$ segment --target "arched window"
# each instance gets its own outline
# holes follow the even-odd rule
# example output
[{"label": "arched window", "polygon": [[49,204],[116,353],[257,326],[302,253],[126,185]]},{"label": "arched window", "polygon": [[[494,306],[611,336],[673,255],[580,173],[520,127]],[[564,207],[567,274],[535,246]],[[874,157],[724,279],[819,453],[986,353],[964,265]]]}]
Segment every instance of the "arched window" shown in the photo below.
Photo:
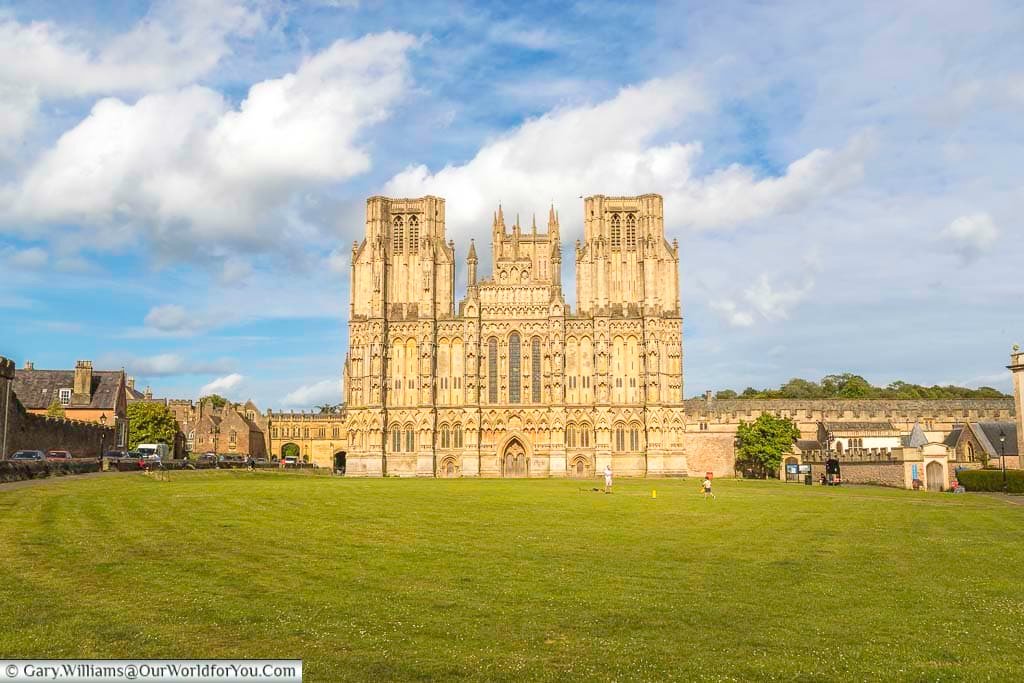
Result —
[{"label": "arched window", "polygon": [[973,444],[969,442],[967,445],[967,449],[968,461],[974,462],[975,458],[975,450]]},{"label": "arched window", "polygon": [[393,224],[393,253],[402,253],[403,249],[404,233],[404,223],[401,216],[395,216]]},{"label": "arched window", "polygon": [[590,445],[590,433],[591,429],[590,425],[585,423],[579,427],[579,443],[580,447],[584,448],[588,448]]},{"label": "arched window", "polygon": [[640,443],[639,428],[635,426],[630,427],[630,451],[640,451]]},{"label": "arched window", "polygon": [[534,337],[532,341],[531,360],[531,401],[534,403],[540,403],[541,399],[541,347],[539,338]]},{"label": "arched window", "polygon": [[615,450],[620,452],[625,450],[625,430],[623,426],[619,425],[615,427]]},{"label": "arched window", "polygon": [[509,336],[509,403],[519,403],[521,399],[520,395],[521,383],[521,359],[520,338],[518,333],[514,332]]},{"label": "arched window", "polygon": [[414,452],[415,448],[414,436],[414,432],[411,425],[406,427],[405,438],[406,452]]},{"label": "arched window", "polygon": [[454,448],[463,448],[463,437],[462,428],[461,424],[457,423],[453,426],[453,444]]},{"label": "arched window", "polygon": [[336,439],[340,437],[340,429],[337,425],[332,428],[332,438]]},{"label": "arched window", "polygon": [[392,438],[392,452],[401,452],[401,430],[397,425],[393,425],[391,430]]},{"label": "arched window", "polygon": [[416,253],[418,250],[419,231],[418,220],[416,216],[410,216],[409,218],[408,225],[409,253]]},{"label": "arched window", "polygon": [[440,448],[446,449],[450,447],[450,434],[449,429],[447,425],[442,425],[440,428]]},{"label": "arched window", "polygon": [[497,354],[497,339],[491,338],[488,342],[488,401],[491,403],[497,403],[498,399]]},{"label": "arched window", "polygon": [[627,249],[635,249],[637,244],[636,238],[637,234],[636,218],[634,214],[628,214],[626,217],[626,245]]},{"label": "arched window", "polygon": [[576,447],[576,435],[575,426],[571,424],[566,426],[565,435],[565,443],[567,447],[572,448]]},{"label": "arched window", "polygon": [[621,249],[621,222],[619,214],[615,214],[612,214],[611,221],[610,240],[612,249]]}]

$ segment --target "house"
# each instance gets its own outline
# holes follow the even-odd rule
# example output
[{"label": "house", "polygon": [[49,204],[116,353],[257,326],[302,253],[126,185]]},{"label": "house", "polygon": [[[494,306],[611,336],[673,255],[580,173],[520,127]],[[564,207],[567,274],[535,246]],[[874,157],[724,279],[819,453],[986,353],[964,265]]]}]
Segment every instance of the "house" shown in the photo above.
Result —
[{"label": "house", "polygon": [[989,467],[1003,467],[1001,457],[1005,455],[1005,467],[1012,469],[1020,468],[1020,456],[1018,451],[1017,426],[1015,422],[1008,421],[1004,422],[968,422],[953,430],[947,438],[946,443],[955,451],[957,461],[976,462]]},{"label": "house", "polygon": [[127,412],[127,385],[124,371],[94,371],[90,360],[79,360],[73,370],[36,370],[33,363],[26,362],[24,367],[15,371],[13,390],[26,411],[33,414],[46,415],[53,405],[60,406],[66,418],[114,427],[118,447],[123,447],[127,440],[128,427]]},{"label": "house", "polygon": [[831,421],[823,421],[818,423],[817,441],[826,446],[826,450],[832,450],[839,454],[853,450],[888,450],[903,446],[903,439],[900,430],[889,421],[853,421],[849,422]]}]

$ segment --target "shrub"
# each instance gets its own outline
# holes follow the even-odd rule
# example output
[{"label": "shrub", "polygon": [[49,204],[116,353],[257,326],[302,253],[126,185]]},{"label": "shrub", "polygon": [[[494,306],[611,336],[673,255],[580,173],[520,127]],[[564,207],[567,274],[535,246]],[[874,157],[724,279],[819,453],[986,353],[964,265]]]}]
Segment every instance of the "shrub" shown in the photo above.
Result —
[{"label": "shrub", "polygon": [[[958,473],[958,481],[968,491],[1004,491],[1003,471],[993,469],[981,469],[979,470],[964,470]],[[1007,492],[1024,494],[1024,471],[1018,470],[1007,470],[1005,484]]]}]

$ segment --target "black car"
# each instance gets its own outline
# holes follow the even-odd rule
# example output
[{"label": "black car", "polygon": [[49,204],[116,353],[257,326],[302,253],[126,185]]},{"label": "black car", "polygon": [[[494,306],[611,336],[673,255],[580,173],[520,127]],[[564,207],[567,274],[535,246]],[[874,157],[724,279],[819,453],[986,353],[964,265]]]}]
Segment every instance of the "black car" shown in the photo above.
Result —
[{"label": "black car", "polygon": [[16,452],[11,456],[10,460],[27,461],[45,461],[45,456],[43,452],[38,450],[21,450]]}]

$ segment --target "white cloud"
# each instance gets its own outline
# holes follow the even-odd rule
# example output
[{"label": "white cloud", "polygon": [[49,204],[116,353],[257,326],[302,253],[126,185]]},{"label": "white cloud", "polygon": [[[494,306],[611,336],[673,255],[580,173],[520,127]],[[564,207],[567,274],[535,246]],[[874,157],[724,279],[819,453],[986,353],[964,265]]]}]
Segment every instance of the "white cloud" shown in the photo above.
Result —
[{"label": "white cloud", "polygon": [[288,242],[288,227],[279,211],[287,205],[292,192],[322,183],[344,180],[367,170],[371,160],[361,144],[364,128],[384,119],[407,83],[407,52],[416,41],[406,34],[386,33],[337,43],[304,61],[294,73],[253,85],[239,108],[232,108],[222,95],[199,85],[147,95],[131,105],[113,97],[98,101],[87,118],[70,130],[35,163],[19,184],[0,190],[0,203],[11,206],[7,222],[79,222],[115,233],[126,225],[147,233],[166,251],[181,252],[202,241],[206,250],[219,243],[269,246]]},{"label": "white cloud", "polygon": [[285,406],[311,406],[316,404],[339,403],[342,399],[342,384],[340,380],[325,380],[310,384],[301,386],[287,394],[282,401]]},{"label": "white cloud", "polygon": [[251,264],[247,261],[239,257],[230,257],[224,260],[221,275],[221,281],[226,284],[236,284],[245,280],[252,274],[253,270]]},{"label": "white cloud", "polygon": [[976,213],[958,217],[949,224],[940,234],[942,238],[949,242],[965,261],[972,261],[994,244],[999,234],[999,230],[988,213]]},{"label": "white cloud", "polygon": [[[579,195],[601,192],[615,194],[662,193],[672,211],[665,219],[675,227],[723,228],[772,214],[791,211],[859,180],[868,145],[859,138],[840,151],[817,149],[790,164],[784,176],[760,179],[753,170],[735,164],[702,178],[694,176],[694,168],[703,148],[699,142],[654,142],[675,130],[688,114],[708,107],[707,97],[687,78],[656,79],[620,91],[615,97],[595,105],[558,109],[532,120],[483,146],[469,162],[431,172],[425,165],[410,166],[385,184],[385,193],[397,196],[414,196],[430,193],[453,199],[446,209],[447,226],[457,241],[486,228],[496,203],[501,199],[509,215],[521,207],[531,211],[541,209],[552,199],[565,215],[576,210]],[[574,230],[581,221],[569,220],[568,227]]]},{"label": "white cloud", "polygon": [[193,331],[201,327],[201,322],[192,314],[183,307],[176,304],[167,304],[154,307],[147,313],[144,323],[147,327],[158,331],[172,333]]},{"label": "white cloud", "polygon": [[784,320],[788,318],[792,309],[807,297],[814,288],[814,279],[810,277],[798,284],[784,282],[780,284],[775,282],[766,274],[762,274],[754,283],[745,289],[739,297],[740,301],[727,297],[708,302],[709,307],[720,314],[732,327],[752,327],[757,320],[772,321]]},{"label": "white cloud", "polygon": [[17,148],[16,144],[34,124],[40,100],[33,89],[9,85],[0,80],[0,159],[12,156]]},{"label": "white cloud", "polygon": [[100,45],[83,44],[82,37],[49,22],[21,23],[12,19],[0,19],[0,84],[22,87],[43,97],[68,97],[100,93],[158,90],[191,82],[213,68],[229,50],[227,42],[230,35],[249,35],[263,24],[260,15],[235,0],[183,0],[158,3],[150,13],[126,32],[109,38]]},{"label": "white cloud", "polygon": [[173,353],[167,353],[141,357],[121,354],[107,354],[97,360],[97,367],[124,367],[129,375],[145,377],[159,377],[202,374],[222,373],[231,369],[234,364],[230,359],[221,359],[210,361],[198,361],[190,360],[181,354]]},{"label": "white cloud", "polygon": [[10,268],[29,269],[41,268],[47,264],[49,260],[49,255],[44,249],[37,247],[31,247],[23,250],[19,250],[11,248],[7,248],[0,250],[0,261]]},{"label": "white cloud", "polygon": [[198,395],[203,396],[216,393],[222,395],[232,394],[242,383],[244,379],[243,375],[237,373],[233,373],[218,378],[201,387]]}]

